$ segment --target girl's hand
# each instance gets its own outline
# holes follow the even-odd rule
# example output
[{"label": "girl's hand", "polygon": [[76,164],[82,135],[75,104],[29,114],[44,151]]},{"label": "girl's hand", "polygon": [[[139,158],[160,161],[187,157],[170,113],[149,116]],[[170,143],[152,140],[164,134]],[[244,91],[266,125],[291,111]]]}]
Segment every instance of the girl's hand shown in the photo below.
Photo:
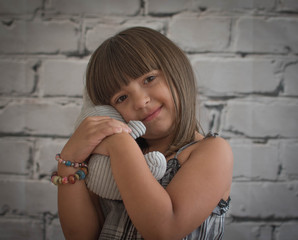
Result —
[{"label": "girl's hand", "polygon": [[91,116],[93,117],[88,117],[82,121],[82,122],[79,126],[75,131],[62,150],[61,155],[63,159],[72,161],[77,162],[84,162],[93,151],[97,145],[101,143],[103,139],[116,133],[127,132],[128,134],[131,130],[126,124],[120,121],[113,119],[109,117],[97,116]]},{"label": "girl's hand", "polygon": [[[99,154],[103,155],[110,156],[110,153],[113,149],[113,147],[115,143],[115,141],[119,141],[117,136],[121,136],[118,134],[114,134],[110,136],[107,136],[101,143],[96,146],[92,152],[94,154]],[[118,133],[127,134],[130,132],[124,131]]]}]

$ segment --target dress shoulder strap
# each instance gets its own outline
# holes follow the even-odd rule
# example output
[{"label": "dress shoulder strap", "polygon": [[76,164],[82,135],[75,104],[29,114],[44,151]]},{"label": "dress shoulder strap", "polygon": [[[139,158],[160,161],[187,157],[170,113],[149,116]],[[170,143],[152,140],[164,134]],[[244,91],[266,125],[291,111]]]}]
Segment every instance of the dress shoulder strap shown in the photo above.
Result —
[{"label": "dress shoulder strap", "polygon": [[[176,152],[175,157],[176,159],[180,153],[185,149],[190,146],[202,140],[196,140],[198,141],[194,141],[187,144],[183,146]],[[210,132],[206,135],[205,135],[203,139],[205,139],[211,137],[215,137],[219,134],[218,133],[214,133]]]},{"label": "dress shoulder strap", "polygon": [[218,133],[216,133],[208,132],[208,134],[203,138],[206,139],[204,138],[214,137],[218,136]]}]

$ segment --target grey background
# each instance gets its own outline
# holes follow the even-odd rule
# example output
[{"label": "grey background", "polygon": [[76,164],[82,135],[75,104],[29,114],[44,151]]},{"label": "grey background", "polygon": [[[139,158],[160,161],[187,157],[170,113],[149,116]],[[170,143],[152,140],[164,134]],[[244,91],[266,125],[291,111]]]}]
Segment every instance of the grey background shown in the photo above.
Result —
[{"label": "grey background", "polygon": [[0,239],[63,239],[57,214],[56,189],[49,181],[49,175],[56,165],[54,157],[60,150],[72,132],[75,119],[80,110],[85,68],[91,53],[103,40],[122,29],[139,25],[153,28],[163,33],[180,46],[187,54],[193,65],[198,80],[198,115],[206,132],[210,130],[216,131],[230,142],[234,152],[235,164],[232,191],[232,204],[226,223],[225,239],[239,240],[246,239],[278,240],[297,239],[298,233],[298,97],[298,0],[183,0],[105,0],[101,1],[89,0],[0,0],[0,160]]}]

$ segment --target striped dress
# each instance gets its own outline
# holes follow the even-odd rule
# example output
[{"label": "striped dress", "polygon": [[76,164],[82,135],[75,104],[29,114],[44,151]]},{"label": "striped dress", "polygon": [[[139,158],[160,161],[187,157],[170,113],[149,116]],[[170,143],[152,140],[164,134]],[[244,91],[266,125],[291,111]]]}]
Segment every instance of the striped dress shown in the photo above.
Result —
[{"label": "striped dress", "polygon": [[[143,239],[139,232],[136,229],[130,219],[125,209],[124,205],[122,201],[103,199],[101,197],[100,202],[105,219],[104,225],[98,240],[136,240]],[[224,223],[225,215],[229,208],[230,198],[227,201],[221,200],[213,211],[207,219],[196,229],[188,235],[183,238],[183,240],[208,240],[223,239],[224,227]],[[180,167],[179,162],[177,158],[180,152],[189,146],[197,142],[193,142],[186,145],[179,150],[176,154],[174,158],[170,159],[167,163],[167,169],[165,175],[159,182],[165,189],[169,183],[175,175]],[[209,134],[205,137],[215,136],[216,135]]]}]

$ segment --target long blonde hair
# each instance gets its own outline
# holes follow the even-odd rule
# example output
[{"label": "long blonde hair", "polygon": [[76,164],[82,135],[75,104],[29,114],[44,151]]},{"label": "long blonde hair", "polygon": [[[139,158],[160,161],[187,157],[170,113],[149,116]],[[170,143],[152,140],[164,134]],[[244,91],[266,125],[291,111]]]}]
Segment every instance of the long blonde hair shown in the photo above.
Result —
[{"label": "long blonde hair", "polygon": [[190,63],[183,51],[179,48],[170,40],[162,34],[152,29],[143,27],[133,27],[119,33],[103,42],[95,51],[92,55],[87,68],[86,77],[86,87],[91,100],[95,105],[104,104],[109,104],[111,98],[123,85],[127,85],[131,79],[135,79],[153,70],[161,70],[164,75],[172,94],[177,114],[175,122],[175,136],[165,155],[167,156],[173,153],[187,143],[194,140],[195,135],[195,131],[200,129],[196,119],[196,86],[193,71]]}]

